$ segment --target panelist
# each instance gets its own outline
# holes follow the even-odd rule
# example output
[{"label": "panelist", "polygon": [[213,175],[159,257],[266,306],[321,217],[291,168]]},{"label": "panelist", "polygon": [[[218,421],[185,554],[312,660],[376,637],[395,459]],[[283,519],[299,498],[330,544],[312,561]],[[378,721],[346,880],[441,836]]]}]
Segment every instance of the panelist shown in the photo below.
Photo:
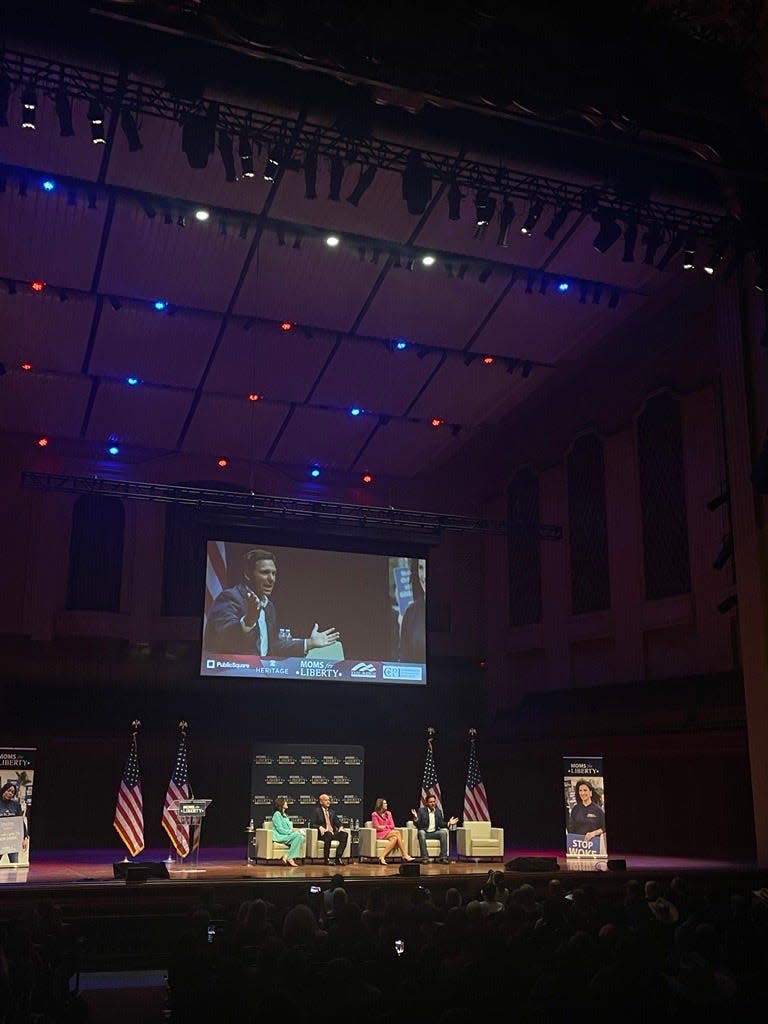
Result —
[{"label": "panelist", "polygon": [[458,823],[458,817],[454,816],[446,822],[442,812],[437,806],[437,797],[431,792],[427,797],[426,804],[417,810],[412,808],[411,812],[416,824],[418,838],[422,863],[429,863],[429,857],[427,845],[427,839],[440,840],[440,863],[449,863],[449,835],[448,828]]},{"label": "panelist", "polygon": [[404,613],[400,629],[400,639],[399,660],[403,662],[418,663],[422,664],[426,662],[426,559],[411,559],[410,575],[413,599]]},{"label": "panelist", "polygon": [[246,552],[243,559],[242,582],[220,592],[211,606],[205,628],[203,644],[204,649],[225,654],[253,654],[276,657],[301,657],[314,649],[330,646],[339,640],[339,634],[335,627],[321,630],[316,622],[308,638],[283,638],[278,631],[276,611],[271,595],[276,582],[277,568],[274,553],[261,548],[253,548]]},{"label": "panelist", "polygon": [[349,833],[341,827],[342,823],[339,817],[331,808],[331,799],[328,794],[324,793],[319,795],[317,804],[313,810],[310,825],[318,830],[320,843],[322,841],[324,850],[323,863],[329,865],[331,843],[336,840],[338,844],[335,860],[337,865],[342,864],[342,859],[349,840]]}]

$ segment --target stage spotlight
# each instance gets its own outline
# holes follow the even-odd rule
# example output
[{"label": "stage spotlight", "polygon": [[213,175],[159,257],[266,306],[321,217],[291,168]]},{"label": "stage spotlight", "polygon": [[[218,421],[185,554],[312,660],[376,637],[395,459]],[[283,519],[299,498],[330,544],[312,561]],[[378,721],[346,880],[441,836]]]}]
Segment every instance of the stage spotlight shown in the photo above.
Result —
[{"label": "stage spotlight", "polygon": [[336,248],[340,244],[340,240],[339,236],[331,234],[327,236],[325,240],[327,245],[332,248]]},{"label": "stage spotlight", "polygon": [[521,233],[527,236],[532,234],[544,209],[544,203],[539,199],[534,199],[531,204],[525,221],[521,229]]},{"label": "stage spotlight", "polygon": [[657,266],[658,270],[663,271],[669,264],[674,256],[681,250],[683,243],[683,238],[682,234],[678,232],[673,236],[668,245]]},{"label": "stage spotlight", "polygon": [[622,262],[634,262],[635,247],[638,234],[638,226],[636,221],[628,221],[624,231],[624,249],[622,257]]},{"label": "stage spotlight", "polygon": [[550,224],[543,234],[550,240],[554,240],[557,235],[564,225],[570,212],[570,208],[566,206],[561,206],[554,214]]},{"label": "stage spotlight", "polygon": [[270,182],[274,182],[280,169],[282,157],[281,152],[278,147],[273,147],[268,154],[263,175],[264,180]]},{"label": "stage spotlight", "polygon": [[98,100],[93,99],[89,102],[88,111],[88,116],[91,126],[92,143],[97,144],[106,144],[106,134],[104,120],[104,113],[102,105]]},{"label": "stage spotlight", "polygon": [[249,139],[246,133],[242,132],[239,137],[238,154],[240,161],[242,177],[253,178],[255,174],[252,147]]},{"label": "stage spotlight", "polygon": [[357,184],[347,198],[347,202],[356,207],[364,194],[373,182],[378,169],[374,165],[370,165],[361,169]]},{"label": "stage spotlight", "polygon": [[409,154],[402,175],[402,193],[407,205],[408,212],[415,215],[423,214],[432,196],[432,177],[430,171],[424,164],[419,151],[412,149]]},{"label": "stage spotlight", "polygon": [[36,123],[37,96],[33,87],[27,86],[22,95],[22,116],[21,127],[24,129],[35,130]]},{"label": "stage spotlight", "polygon": [[508,242],[509,230],[515,216],[515,208],[513,202],[505,198],[503,201],[500,216],[499,231],[497,239],[497,245],[504,247],[508,247]]},{"label": "stage spotlight", "polygon": [[735,594],[729,596],[715,606],[720,614],[725,614],[737,606],[738,602],[738,598]]},{"label": "stage spotlight", "polygon": [[182,125],[182,150],[187,157],[190,167],[197,169],[203,169],[207,166],[208,160],[215,147],[215,130],[218,117],[218,104],[212,103],[209,107],[206,115],[191,115],[185,118]]},{"label": "stage spotlight", "polygon": [[703,269],[705,273],[711,276],[720,268],[725,258],[725,254],[721,245],[716,245],[713,250],[709,258],[703,264]]},{"label": "stage spotlight", "polygon": [[695,268],[695,256],[698,242],[694,235],[688,235],[683,245],[683,270],[691,270]]},{"label": "stage spotlight", "polygon": [[432,255],[427,254],[422,257],[421,261],[423,266],[430,267],[434,265],[436,261],[436,257]]},{"label": "stage spotlight", "polygon": [[120,116],[120,125],[128,144],[129,152],[135,152],[140,151],[143,147],[139,135],[137,122],[133,114],[128,109],[122,108]]},{"label": "stage spotlight", "polygon": [[305,155],[303,167],[305,182],[305,199],[315,199],[317,195],[316,187],[317,179],[318,154],[316,149],[310,149]]},{"label": "stage spotlight", "polygon": [[642,242],[646,248],[643,263],[650,266],[654,264],[657,252],[660,247],[663,243],[665,238],[665,232],[663,228],[658,225],[653,225],[643,235]]},{"label": "stage spotlight", "polygon": [[461,202],[464,197],[460,190],[458,185],[455,180],[452,180],[449,186],[447,196],[448,200],[449,220],[454,221],[460,220],[460,212]]},{"label": "stage spotlight", "polygon": [[494,215],[496,208],[496,198],[490,195],[488,189],[479,189],[475,197],[476,227],[484,227],[490,222]]},{"label": "stage spotlight", "polygon": [[237,178],[234,161],[233,143],[231,137],[227,132],[220,130],[218,134],[218,149],[225,172],[225,182],[235,182]]},{"label": "stage spotlight", "polygon": [[340,156],[335,155],[330,158],[330,177],[328,198],[332,201],[339,201],[345,168],[344,161]]},{"label": "stage spotlight", "polygon": [[70,100],[63,88],[60,88],[56,94],[54,103],[55,107],[55,111],[59,122],[60,137],[72,137],[75,135],[72,118],[72,109]]},{"label": "stage spotlight", "polygon": [[593,215],[594,218],[600,225],[598,232],[593,242],[593,248],[604,254],[618,241],[622,233],[621,226],[608,214],[603,212]]}]

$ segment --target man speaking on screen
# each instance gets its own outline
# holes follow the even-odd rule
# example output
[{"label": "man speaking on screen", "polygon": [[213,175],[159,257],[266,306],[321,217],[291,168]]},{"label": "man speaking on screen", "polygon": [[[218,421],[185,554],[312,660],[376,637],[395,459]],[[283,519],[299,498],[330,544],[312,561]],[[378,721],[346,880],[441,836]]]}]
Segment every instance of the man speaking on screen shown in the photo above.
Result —
[{"label": "man speaking on screen", "polygon": [[209,651],[227,654],[253,654],[274,657],[300,657],[315,649],[329,646],[339,640],[339,634],[334,626],[320,631],[319,624],[315,623],[309,637],[304,639],[287,638],[278,633],[276,610],[271,598],[276,581],[277,569],[274,553],[264,549],[254,547],[245,553],[243,561],[243,581],[219,593],[211,606],[206,623],[203,645]]}]

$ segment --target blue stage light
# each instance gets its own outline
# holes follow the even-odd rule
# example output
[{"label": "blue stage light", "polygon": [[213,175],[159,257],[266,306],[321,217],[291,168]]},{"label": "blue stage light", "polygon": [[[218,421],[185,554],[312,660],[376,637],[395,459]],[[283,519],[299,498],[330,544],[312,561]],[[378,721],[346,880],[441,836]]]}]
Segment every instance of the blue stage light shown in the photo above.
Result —
[{"label": "blue stage light", "polygon": [[315,466],[310,469],[310,476],[313,478],[318,478],[320,475],[320,471],[319,467]]},{"label": "blue stage light", "polygon": [[53,192],[56,188],[56,182],[51,179],[46,179],[42,181],[41,186],[42,189],[47,192]]},{"label": "blue stage light", "polygon": [[127,376],[126,379],[126,383],[130,386],[136,386],[139,382],[139,378],[132,376]]},{"label": "blue stage light", "polygon": [[349,409],[350,416],[357,417],[362,413],[362,408],[354,406]]},{"label": "blue stage light", "polygon": [[113,444],[109,446],[107,450],[109,455],[114,456],[118,455],[120,451],[119,446]]},{"label": "blue stage light", "polygon": [[408,347],[408,343],[403,339],[398,339],[395,343],[395,349],[399,351],[403,351]]},{"label": "blue stage light", "polygon": [[568,281],[560,281],[557,286],[558,291],[563,292],[563,293],[568,291],[570,286]]},{"label": "blue stage light", "polygon": [[154,308],[159,311],[162,311],[166,309],[168,304],[166,300],[156,300],[154,303]]}]

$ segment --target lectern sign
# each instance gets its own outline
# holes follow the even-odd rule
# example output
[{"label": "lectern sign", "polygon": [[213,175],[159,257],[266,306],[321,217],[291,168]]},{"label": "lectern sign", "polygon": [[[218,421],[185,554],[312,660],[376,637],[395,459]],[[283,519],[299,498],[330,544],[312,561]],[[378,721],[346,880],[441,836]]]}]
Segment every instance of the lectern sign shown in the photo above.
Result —
[{"label": "lectern sign", "polygon": [[200,819],[205,816],[207,805],[211,802],[208,800],[200,800],[198,801],[193,800],[189,801],[179,801],[178,806],[178,813],[180,817],[185,817],[191,819]]}]

